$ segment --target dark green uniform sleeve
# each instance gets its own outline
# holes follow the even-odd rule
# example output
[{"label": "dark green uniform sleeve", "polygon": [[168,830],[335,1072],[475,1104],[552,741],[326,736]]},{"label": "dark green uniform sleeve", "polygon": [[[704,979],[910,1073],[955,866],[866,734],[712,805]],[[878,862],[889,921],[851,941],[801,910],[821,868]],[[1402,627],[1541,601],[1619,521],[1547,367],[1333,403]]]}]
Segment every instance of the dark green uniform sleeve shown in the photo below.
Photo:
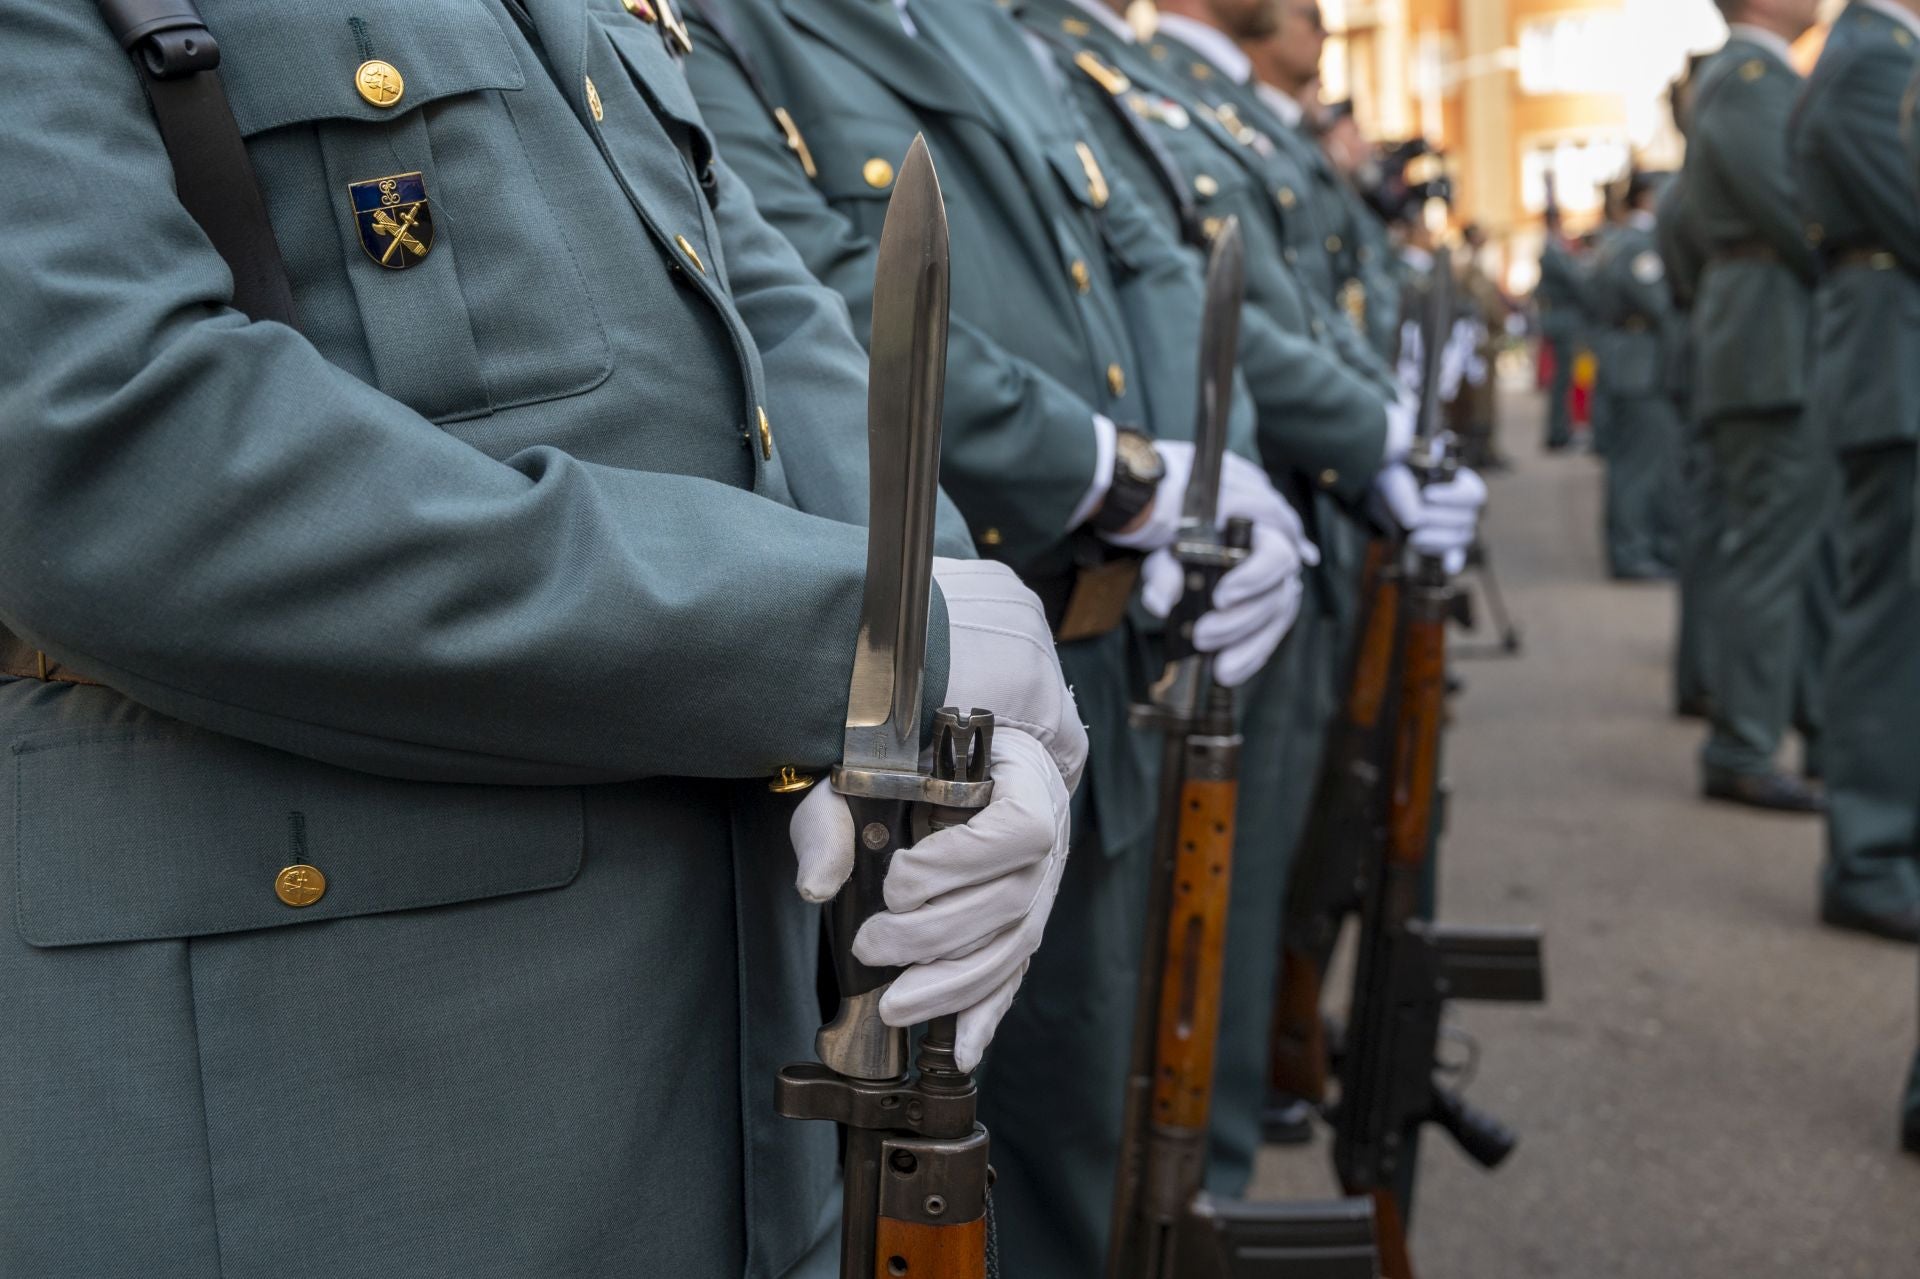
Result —
[{"label": "dark green uniform sleeve", "polygon": [[1920,208],[1906,173],[1886,161],[1903,153],[1900,116],[1913,61],[1906,49],[1889,41],[1885,47],[1864,50],[1830,76],[1823,74],[1820,93],[1808,95],[1807,108],[1799,123],[1805,151],[1817,155],[1831,185],[1844,193],[1853,215],[1869,227],[1879,244],[1892,251],[1907,271],[1920,275]]},{"label": "dark green uniform sleeve", "polygon": [[1774,82],[1785,78],[1785,73],[1769,66],[1763,76],[1751,80],[1736,71],[1716,92],[1725,100],[1712,111],[1699,113],[1693,147],[1701,160],[1721,173],[1725,189],[1736,202],[1756,233],[1802,280],[1812,281],[1818,267],[1797,215],[1790,165],[1769,160],[1783,154],[1796,91]]},{"label": "dark green uniform sleeve", "polygon": [[[946,406],[950,422],[967,422],[966,431],[950,431],[943,442],[942,482],[977,526],[997,528],[1002,539],[998,554],[1013,564],[1028,563],[1067,541],[1071,517],[1093,482],[1097,458],[1095,407],[964,319],[956,316],[951,326]],[[722,153],[750,190],[761,215],[793,245],[807,268],[846,301],[855,333],[864,341],[871,327],[871,299],[877,245],[837,212],[810,179],[775,127],[767,108],[722,41],[701,27],[687,65],[688,78]],[[1062,431],[1061,422],[1084,423],[1083,432]]]},{"label": "dark green uniform sleeve", "polygon": [[[864,565],[863,532],[716,482],[593,465],[546,446],[496,461],[324,360],[296,331],[232,312],[230,273],[173,195],[171,170],[137,83],[91,4],[70,0],[17,10],[0,45],[0,78],[42,89],[10,96],[14,112],[0,138],[0,172],[35,177],[0,185],[0,220],[10,233],[0,270],[0,619],[18,634],[158,711],[222,732],[348,766],[405,776],[492,782],[556,782],[653,775],[748,776],[837,758]],[[771,300],[786,269],[759,258],[750,235],[728,247],[748,305],[787,315],[798,335],[814,321],[798,298]]]}]

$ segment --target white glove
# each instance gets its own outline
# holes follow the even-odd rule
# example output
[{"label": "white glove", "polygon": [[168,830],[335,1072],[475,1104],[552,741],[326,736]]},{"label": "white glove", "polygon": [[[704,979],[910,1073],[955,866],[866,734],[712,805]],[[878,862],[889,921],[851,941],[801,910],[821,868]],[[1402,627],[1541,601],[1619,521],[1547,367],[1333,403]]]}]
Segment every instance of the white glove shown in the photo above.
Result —
[{"label": "white glove", "polygon": [[[963,1069],[975,1067],[1014,996],[1052,908],[1069,842],[1069,797],[1087,762],[1088,738],[1063,677],[1042,605],[1009,568],[997,562],[935,558],[932,572],[947,606],[951,647],[945,704],[993,711],[992,802],[961,827],[939,832],[894,856],[884,886],[888,911],[870,919],[853,942],[856,957],[871,965],[907,967],[880,1001],[881,1016],[901,1027],[951,1013],[958,1014],[957,1056]],[[836,895],[854,868],[855,830],[846,800],[823,784],[812,789],[796,810],[789,828],[797,859],[797,888],[806,900],[825,903]]]},{"label": "white glove", "polygon": [[[913,847],[895,852],[883,886],[887,910],[869,919],[853,941],[853,952],[864,964],[905,968],[880,998],[880,1015],[891,1026],[911,1026],[946,1014],[957,1014],[956,1059],[961,1069],[974,1070],[1012,1001],[1041,938],[1061,880],[1069,844],[1069,790],[1051,751],[1029,734],[998,721],[992,747],[993,799],[964,825],[932,833]],[[852,872],[856,834],[847,802],[827,785],[815,786],[796,810],[789,829],[798,861],[797,883],[802,896],[817,903],[831,900]]]},{"label": "white glove", "polygon": [[[1194,645],[1200,652],[1215,654],[1213,678],[1224,687],[1238,687],[1263,667],[1297,619],[1303,595],[1302,565],[1319,562],[1318,548],[1303,538],[1296,540],[1268,525],[1254,524],[1252,549],[1246,559],[1222,576],[1214,594],[1213,608],[1195,623]],[[1170,549],[1157,550],[1143,564],[1142,603],[1154,616],[1167,617],[1184,592],[1185,573]]]},{"label": "white glove", "polygon": [[993,712],[997,725],[1024,731],[1048,750],[1069,793],[1077,786],[1088,755],[1088,737],[1063,676],[1043,605],[1008,566],[993,561],[934,558],[933,576],[942,593],[948,610],[950,645],[948,681],[944,704],[965,710],[976,707]]},{"label": "white glove", "polygon": [[[1238,686],[1264,665],[1298,616],[1303,566],[1319,563],[1319,550],[1307,537],[1299,517],[1257,464],[1231,452],[1223,457],[1217,519],[1246,518],[1254,523],[1253,545],[1247,559],[1223,576],[1216,590],[1213,609],[1195,625],[1195,646],[1216,656],[1214,678],[1224,686]],[[1146,522],[1130,533],[1108,536],[1114,544],[1151,551],[1143,566],[1141,603],[1156,617],[1168,616],[1184,590],[1184,573],[1169,549],[1177,536],[1194,450],[1188,441],[1155,441],[1167,469]]]},{"label": "white glove", "polygon": [[1375,482],[1375,495],[1393,522],[1406,532],[1410,544],[1420,554],[1442,559],[1450,572],[1458,572],[1464,565],[1466,553],[1476,539],[1479,514],[1487,495],[1485,484],[1475,472],[1462,468],[1453,479],[1423,489],[1405,465],[1396,464],[1383,471]]},{"label": "white glove", "polygon": [[1457,320],[1442,351],[1439,375],[1441,401],[1450,403],[1456,398],[1476,353],[1475,325],[1468,319]]},{"label": "white glove", "polygon": [[1424,335],[1420,324],[1413,320],[1405,320],[1402,325],[1396,371],[1404,393],[1417,398],[1421,388],[1424,357]]}]

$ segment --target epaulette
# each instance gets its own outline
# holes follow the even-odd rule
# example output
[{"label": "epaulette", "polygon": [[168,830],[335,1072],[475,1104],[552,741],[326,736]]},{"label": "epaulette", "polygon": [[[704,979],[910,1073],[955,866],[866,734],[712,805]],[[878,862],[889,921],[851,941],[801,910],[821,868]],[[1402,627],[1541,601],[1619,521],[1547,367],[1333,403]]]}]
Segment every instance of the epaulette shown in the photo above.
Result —
[{"label": "epaulette", "polygon": [[1126,93],[1131,87],[1131,82],[1127,76],[1116,68],[1110,67],[1089,50],[1078,50],[1073,57],[1073,64],[1111,96],[1118,97]]}]

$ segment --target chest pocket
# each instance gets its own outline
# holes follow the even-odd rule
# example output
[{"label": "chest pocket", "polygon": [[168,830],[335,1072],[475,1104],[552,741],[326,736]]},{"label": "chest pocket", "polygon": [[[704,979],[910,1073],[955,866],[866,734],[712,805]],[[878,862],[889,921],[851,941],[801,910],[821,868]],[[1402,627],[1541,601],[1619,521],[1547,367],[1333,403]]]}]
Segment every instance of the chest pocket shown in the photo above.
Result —
[{"label": "chest pocket", "polygon": [[[491,7],[476,0],[357,0],[351,11],[328,4],[272,4],[206,0],[207,22],[222,44],[222,77],[258,172],[294,286],[297,320],[324,356],[432,420],[445,423],[590,390],[611,373],[611,349],[569,241],[564,201],[554,202],[512,105],[528,82],[516,45]],[[417,174],[419,186],[401,182],[398,208],[413,214],[413,243],[394,250],[383,267],[369,248],[349,188]],[[384,61],[394,74],[363,84],[363,63]],[[376,230],[370,239],[376,249],[396,239]]]},{"label": "chest pocket", "polygon": [[[913,141],[914,131],[910,124],[876,120],[854,120],[842,118],[818,123],[803,122],[802,132],[821,140],[812,150],[817,169],[816,185],[841,214],[853,222],[862,235],[878,241],[899,168]],[[949,215],[955,207],[954,193],[949,193]]]}]

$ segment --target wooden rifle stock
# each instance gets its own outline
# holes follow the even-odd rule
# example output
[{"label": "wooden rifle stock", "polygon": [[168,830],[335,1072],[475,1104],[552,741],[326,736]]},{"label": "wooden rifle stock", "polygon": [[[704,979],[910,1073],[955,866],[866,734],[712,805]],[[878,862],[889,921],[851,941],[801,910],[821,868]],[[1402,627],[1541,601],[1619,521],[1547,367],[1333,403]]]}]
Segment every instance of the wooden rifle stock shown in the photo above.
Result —
[{"label": "wooden rifle stock", "polygon": [[875,1279],[895,1279],[904,1275],[915,1279],[980,1279],[985,1273],[987,1235],[985,1218],[957,1225],[930,1225],[903,1221],[882,1216],[878,1223]]},{"label": "wooden rifle stock", "polygon": [[1153,1112],[1156,1124],[1205,1133],[1208,1122],[1217,1045],[1238,783],[1233,777],[1215,780],[1190,776],[1183,781],[1174,872],[1175,879],[1162,975],[1156,1039],[1158,1069],[1154,1079]]}]

